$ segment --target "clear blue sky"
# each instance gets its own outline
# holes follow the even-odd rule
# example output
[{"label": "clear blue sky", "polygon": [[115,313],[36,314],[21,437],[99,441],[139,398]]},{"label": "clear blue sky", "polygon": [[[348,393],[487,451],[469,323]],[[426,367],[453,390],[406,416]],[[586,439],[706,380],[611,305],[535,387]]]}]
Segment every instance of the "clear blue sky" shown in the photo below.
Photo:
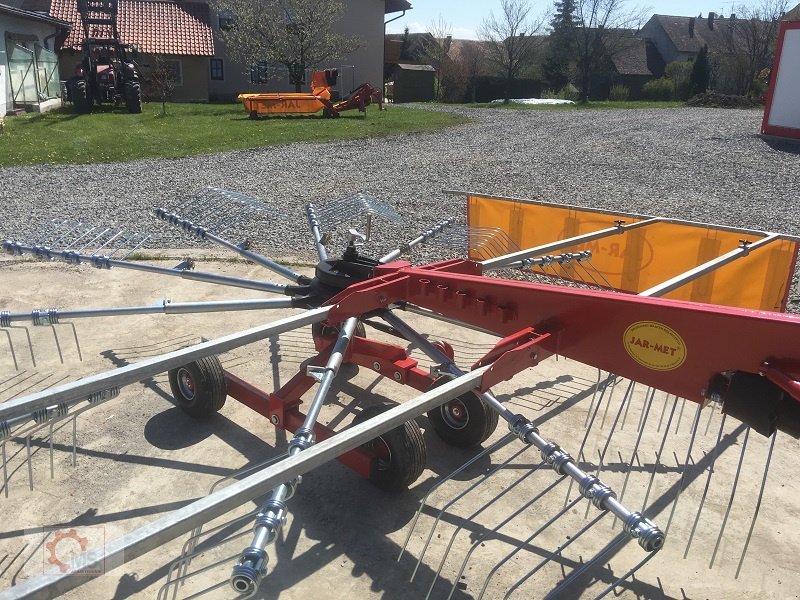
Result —
[{"label": "clear blue sky", "polygon": [[[405,17],[392,22],[387,27],[388,33],[402,33],[406,26],[413,32],[422,32],[428,30],[432,21],[437,20],[441,16],[451,26],[453,37],[473,39],[477,38],[476,32],[482,20],[492,10],[498,15],[499,0],[409,0],[414,8],[406,13]],[[626,8],[647,9],[647,15],[661,14],[689,16],[706,15],[709,11],[727,15],[732,12],[733,5],[752,4],[746,1],[731,2],[716,0],[654,0],[648,1],[628,0]],[[552,10],[553,2],[549,0],[531,0],[532,12],[538,15]],[[387,20],[402,14],[387,15]]]}]

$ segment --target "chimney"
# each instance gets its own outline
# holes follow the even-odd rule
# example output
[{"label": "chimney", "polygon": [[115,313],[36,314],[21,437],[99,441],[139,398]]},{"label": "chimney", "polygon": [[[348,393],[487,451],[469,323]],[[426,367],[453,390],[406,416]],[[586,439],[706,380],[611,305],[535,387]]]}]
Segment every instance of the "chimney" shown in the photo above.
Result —
[{"label": "chimney", "polygon": [[708,26],[710,30],[714,30],[714,22],[716,17],[716,13],[714,12],[709,12],[708,15]]},{"label": "chimney", "polygon": [[695,34],[695,30],[696,20],[693,16],[689,20],[689,36],[690,38],[694,38]]}]

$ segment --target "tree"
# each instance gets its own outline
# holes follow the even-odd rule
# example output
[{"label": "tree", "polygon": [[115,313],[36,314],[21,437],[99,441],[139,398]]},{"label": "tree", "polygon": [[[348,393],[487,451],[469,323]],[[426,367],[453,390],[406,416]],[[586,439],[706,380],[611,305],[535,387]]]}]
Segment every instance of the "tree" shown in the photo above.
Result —
[{"label": "tree", "polygon": [[174,91],[176,80],[176,75],[174,65],[165,61],[162,56],[156,54],[153,68],[149,71],[149,76],[146,83],[148,84],[148,95],[154,99],[160,100],[162,105],[161,110],[161,116],[167,115],[166,107],[166,103],[171,97]]},{"label": "tree", "polygon": [[500,0],[501,14],[497,18],[492,11],[480,25],[478,33],[484,44],[486,59],[502,73],[505,80],[504,102],[508,103],[510,99],[512,84],[519,77],[523,70],[533,63],[534,54],[540,43],[534,36],[542,28],[542,21],[531,18],[531,7],[527,0]]},{"label": "tree", "polygon": [[357,38],[345,36],[334,32],[334,27],[344,14],[344,3],[340,0],[217,0],[217,8],[232,15],[232,24],[220,32],[229,52],[235,59],[249,65],[265,62],[279,63],[287,68],[291,82],[299,93],[304,82],[306,68],[330,67],[330,61],[338,59],[362,45]]},{"label": "tree", "polygon": [[432,21],[427,31],[429,36],[423,38],[421,58],[436,69],[435,90],[435,99],[439,102],[442,98],[443,81],[453,78],[456,74],[448,71],[453,71],[453,66],[448,56],[452,40],[452,27],[440,14],[437,20]]},{"label": "tree", "polygon": [[742,4],[735,7],[736,17],[732,16],[727,21],[717,24],[721,29],[725,47],[723,55],[716,59],[721,62],[720,69],[723,80],[722,85],[727,91],[737,94],[744,95],[750,92],[757,74],[763,69],[772,66],[780,23],[788,7],[788,0],[760,0],[749,4]]},{"label": "tree", "polygon": [[551,31],[548,40],[548,45],[546,57],[542,67],[544,80],[551,89],[558,90],[564,87],[569,82],[571,65],[574,51],[575,22],[574,18],[575,4],[574,0],[556,0],[555,5],[554,15],[550,23]]},{"label": "tree", "polygon": [[471,102],[476,103],[478,77],[481,75],[485,57],[484,49],[482,43],[477,41],[468,41],[462,43],[461,50],[456,60],[463,74],[466,85],[469,91],[469,98]]},{"label": "tree", "polygon": [[632,34],[632,29],[638,29],[643,20],[644,11],[626,11],[626,0],[575,0],[575,11],[574,46],[577,78],[580,86],[581,100],[588,102],[592,78],[603,72],[610,59],[629,47],[636,39]]},{"label": "tree", "polygon": [[710,80],[710,69],[708,57],[708,46],[706,44],[698,54],[693,63],[689,81],[689,96],[692,97],[706,92],[709,86]]}]

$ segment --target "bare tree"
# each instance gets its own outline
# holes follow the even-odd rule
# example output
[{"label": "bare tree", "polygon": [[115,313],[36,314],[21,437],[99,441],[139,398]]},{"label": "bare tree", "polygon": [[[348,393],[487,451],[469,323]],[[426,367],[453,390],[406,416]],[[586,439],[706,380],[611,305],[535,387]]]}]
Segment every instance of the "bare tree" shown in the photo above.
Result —
[{"label": "bare tree", "polygon": [[449,55],[452,38],[452,26],[440,14],[437,19],[431,22],[427,31],[430,37],[423,38],[422,58],[436,69],[435,90],[435,100],[440,101],[442,97],[442,83],[454,74],[447,71],[453,71],[453,66],[450,60]]},{"label": "bare tree", "polygon": [[216,0],[215,8],[231,15],[231,24],[221,31],[221,35],[233,57],[248,65],[264,62],[279,63],[287,68],[291,82],[299,93],[304,80],[306,68],[324,67],[333,61],[362,46],[358,38],[345,36],[334,32],[334,27],[344,14],[344,4],[339,0]]},{"label": "bare tree", "polygon": [[628,48],[635,40],[631,30],[639,28],[644,19],[644,10],[628,10],[626,6],[627,0],[576,0],[574,4],[574,48],[577,76],[580,87],[581,99],[586,102],[589,98],[592,78],[604,70],[609,60]]},{"label": "bare tree", "polygon": [[505,78],[505,87],[504,102],[509,102],[513,83],[527,67],[532,65],[535,53],[541,43],[535,36],[542,28],[544,19],[531,17],[531,6],[527,0],[500,0],[500,16],[495,16],[493,11],[484,19],[479,28],[478,35],[484,43],[485,57]]},{"label": "bare tree", "polygon": [[726,20],[721,20],[717,23],[724,41],[724,55],[716,57],[719,69],[718,78],[722,79],[719,83],[723,90],[742,95],[749,93],[757,75],[761,70],[772,66],[781,21],[788,8],[788,0],[761,0],[750,4],[742,4],[735,6],[736,13]]},{"label": "bare tree", "polygon": [[153,99],[161,100],[161,116],[167,115],[166,102],[171,98],[175,88],[176,80],[176,73],[172,64],[165,61],[161,55],[155,55],[154,64],[146,81],[148,91],[148,95]]},{"label": "bare tree", "polygon": [[480,42],[471,40],[464,43],[456,60],[459,65],[462,72],[468,89],[471,102],[476,102],[477,88],[477,83],[478,77],[482,74],[485,55],[483,44]]}]

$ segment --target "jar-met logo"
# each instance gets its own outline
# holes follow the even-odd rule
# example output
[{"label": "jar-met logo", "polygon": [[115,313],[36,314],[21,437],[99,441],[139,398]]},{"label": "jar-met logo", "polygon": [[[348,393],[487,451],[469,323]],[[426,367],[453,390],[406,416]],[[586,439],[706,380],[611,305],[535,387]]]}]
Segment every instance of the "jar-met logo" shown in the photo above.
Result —
[{"label": "jar-met logo", "polygon": [[638,363],[650,369],[660,371],[668,371],[676,369],[684,363],[687,353],[685,342],[675,330],[663,324],[652,321],[642,321],[631,324],[625,331],[623,338],[623,344],[628,354]]}]

